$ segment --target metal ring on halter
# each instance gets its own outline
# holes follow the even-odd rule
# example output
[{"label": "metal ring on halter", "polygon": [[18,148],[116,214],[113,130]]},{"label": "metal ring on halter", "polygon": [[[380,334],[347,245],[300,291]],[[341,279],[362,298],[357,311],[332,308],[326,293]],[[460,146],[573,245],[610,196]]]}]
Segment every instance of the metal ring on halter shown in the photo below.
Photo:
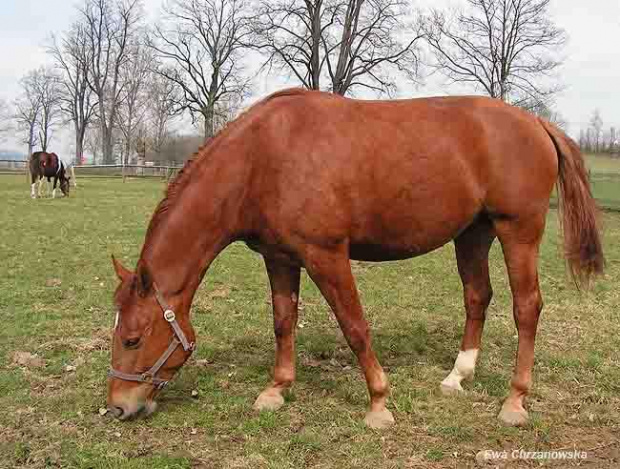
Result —
[{"label": "metal ring on halter", "polygon": [[168,384],[169,380],[163,380],[156,377],[156,375],[180,344],[184,351],[193,351],[195,347],[194,342],[189,342],[185,334],[176,320],[176,316],[173,310],[168,306],[163,297],[153,282],[156,299],[163,312],[163,317],[170,325],[173,331],[173,336],[171,342],[166,350],[149,370],[141,374],[134,374],[126,373],[110,368],[108,375],[110,377],[123,380],[149,384],[153,385],[156,389],[161,390]]}]

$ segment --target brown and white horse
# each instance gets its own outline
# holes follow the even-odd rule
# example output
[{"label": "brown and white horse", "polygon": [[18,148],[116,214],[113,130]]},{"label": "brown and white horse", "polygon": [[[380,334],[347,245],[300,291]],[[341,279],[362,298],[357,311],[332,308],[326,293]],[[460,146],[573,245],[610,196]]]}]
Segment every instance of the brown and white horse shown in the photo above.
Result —
[{"label": "brown and white horse", "polygon": [[[54,178],[53,187],[53,196],[55,199],[56,193],[56,187],[59,181],[62,194],[68,197],[70,188],[70,178],[66,174],[66,169],[64,164],[60,158],[54,153],[50,153],[39,151],[32,154],[29,162],[29,166],[31,177],[31,197],[36,198],[41,195],[41,188],[45,178],[49,184],[51,178]],[[36,185],[39,180],[39,187],[37,192]]]},{"label": "brown and white horse", "polygon": [[440,386],[447,392],[460,391],[462,380],[473,376],[487,310],[492,294],[488,263],[489,249],[496,237],[501,244],[510,280],[518,338],[518,350],[510,390],[498,417],[507,424],[520,425],[529,419],[523,403],[531,388],[536,330],[543,303],[539,287],[537,261],[552,189],[558,184],[567,260],[575,279],[585,281],[603,270],[604,261],[597,223],[597,211],[590,189],[582,156],[574,142],[552,124],[497,100],[479,97],[450,97],[392,101],[356,101],[325,93],[290,90],[273,95],[252,108],[200,150],[195,162],[184,169],[171,185],[152,218],[135,273],[113,261],[120,283],[114,297],[119,312],[115,328],[107,401],[110,411],[121,419],[155,410],[155,397],[192,353],[195,336],[189,317],[193,297],[211,263],[224,248],[235,241],[243,241],[263,255],[271,285],[276,345],[274,381],[256,398],[256,409],[276,409],[284,403],[283,394],[295,379],[294,341],[297,318],[300,271],[304,267],[328,302],[366,378],[371,404],[365,420],[370,427],[385,427],[394,421],[386,406],[389,382],[374,352],[349,260],[381,261],[403,259],[425,254],[453,240],[464,293],[466,317],[464,335],[454,368]]}]

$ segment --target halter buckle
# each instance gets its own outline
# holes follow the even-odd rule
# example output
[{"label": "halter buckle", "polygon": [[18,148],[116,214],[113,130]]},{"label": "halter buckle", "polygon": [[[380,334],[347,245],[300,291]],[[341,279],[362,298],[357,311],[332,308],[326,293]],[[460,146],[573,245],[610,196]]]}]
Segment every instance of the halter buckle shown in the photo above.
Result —
[{"label": "halter buckle", "polygon": [[164,311],[164,318],[167,322],[172,323],[176,318],[175,314],[172,310],[168,309]]}]

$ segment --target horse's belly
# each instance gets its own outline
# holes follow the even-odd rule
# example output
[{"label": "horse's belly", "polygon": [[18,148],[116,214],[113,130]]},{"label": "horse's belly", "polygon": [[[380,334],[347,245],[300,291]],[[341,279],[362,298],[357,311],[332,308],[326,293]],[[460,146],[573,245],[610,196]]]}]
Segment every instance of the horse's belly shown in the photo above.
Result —
[{"label": "horse's belly", "polygon": [[350,246],[349,250],[351,259],[361,261],[377,262],[399,260],[406,259],[422,255],[435,249],[441,246],[423,249],[413,246],[407,246],[399,247],[374,244],[356,244]]},{"label": "horse's belly", "polygon": [[413,225],[385,228],[381,230],[375,230],[360,237],[354,236],[350,239],[350,257],[355,260],[370,261],[385,261],[405,259],[422,255],[432,251],[448,243],[460,234],[471,222],[475,216],[475,212],[464,216],[449,220],[435,220]]}]

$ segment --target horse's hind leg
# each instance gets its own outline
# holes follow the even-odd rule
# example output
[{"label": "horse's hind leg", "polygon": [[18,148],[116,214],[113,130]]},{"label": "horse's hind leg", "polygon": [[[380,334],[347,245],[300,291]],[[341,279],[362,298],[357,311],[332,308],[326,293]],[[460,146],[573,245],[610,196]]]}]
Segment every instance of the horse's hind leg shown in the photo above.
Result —
[{"label": "horse's hind leg", "polygon": [[371,428],[384,428],[394,423],[393,415],[385,406],[389,390],[388,380],[372,348],[368,324],[364,318],[362,309],[350,264],[348,246],[344,244],[332,249],[308,247],[304,256],[304,265],[309,275],[318,287],[330,306],[350,347],[355,354],[365,376],[370,396],[370,411],[366,414],[365,423]]},{"label": "horse's hind leg", "polygon": [[295,358],[294,353],[295,331],[298,313],[298,301],[300,278],[300,268],[281,263],[265,258],[265,262],[271,286],[276,347],[273,383],[259,395],[254,404],[254,408],[258,410],[274,410],[282,406],[284,402],[283,392],[291,386],[295,378]]},{"label": "horse's hind leg", "polygon": [[534,360],[534,347],[538,321],[543,304],[539,287],[537,267],[539,248],[545,226],[545,212],[528,217],[496,222],[495,227],[504,252],[513,298],[513,313],[518,333],[518,345],[516,363],[511,382],[509,395],[502,407],[499,418],[502,422],[511,425],[522,425],[528,422],[528,414],[524,407],[524,400],[528,394],[531,386]]},{"label": "horse's hind leg", "polygon": [[481,218],[455,239],[456,256],[459,274],[462,280],[466,319],[463,338],[458,356],[451,372],[442,382],[440,387],[442,392],[446,394],[462,391],[461,382],[465,379],[469,379],[473,377],[480,346],[487,308],[492,298],[492,290],[489,276],[488,257],[489,251],[495,237],[492,222],[486,218]]},{"label": "horse's hind leg", "polygon": [[37,198],[37,176],[31,173],[31,198]]}]

